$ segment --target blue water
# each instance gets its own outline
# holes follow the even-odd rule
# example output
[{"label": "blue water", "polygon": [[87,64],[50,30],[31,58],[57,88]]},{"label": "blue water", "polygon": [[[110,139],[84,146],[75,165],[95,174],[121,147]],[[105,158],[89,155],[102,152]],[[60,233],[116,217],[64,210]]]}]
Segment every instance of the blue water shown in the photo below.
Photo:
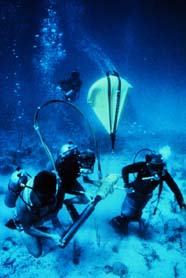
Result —
[{"label": "blue water", "polygon": [[[0,127],[2,131],[2,145],[8,148],[10,142],[6,140],[10,131],[17,139],[13,147],[17,148],[24,143],[29,145],[30,133],[34,133],[33,124],[33,118],[37,107],[49,99],[60,98],[59,81],[68,77],[73,69],[79,70],[83,84],[77,105],[92,124],[92,127],[99,136],[107,137],[103,128],[86,102],[87,92],[91,85],[98,79],[104,76],[108,70],[115,70],[133,86],[129,92],[118,130],[118,136],[121,140],[126,137],[129,141],[131,136],[147,136],[164,135],[165,143],[170,137],[178,134],[184,140],[186,122],[185,101],[186,40],[185,35],[186,31],[185,6],[184,1],[139,1],[135,0],[117,1],[112,0],[106,1],[85,1],[81,0],[73,1],[66,0],[62,1],[53,0],[33,1],[12,1],[8,0],[1,3],[1,43],[0,54],[1,110]],[[53,113],[48,120],[47,133],[52,125],[56,125],[56,121]],[[70,119],[73,131],[76,125],[75,118]],[[64,123],[63,130],[67,131]],[[60,131],[59,137],[64,132]]]},{"label": "blue water", "polygon": [[[100,153],[100,162],[104,169],[104,175],[111,171],[119,173],[126,161],[132,162],[135,153],[143,148],[158,149],[163,146],[169,145],[175,157],[175,168],[172,172],[174,177],[183,177],[178,183],[185,195],[186,113],[186,31],[185,0],[34,0],[0,0],[1,35],[0,46],[0,89],[1,93],[0,110],[0,137],[1,213],[1,233],[7,233],[4,223],[10,211],[2,205],[10,173],[19,165],[35,174],[38,170],[45,169],[50,157],[43,146],[47,146],[54,157],[61,145],[71,138],[81,149],[92,148],[97,151],[94,138],[97,140]],[[152,232],[152,241],[137,239],[136,244],[130,238],[123,241],[110,231],[108,221],[116,214],[120,213],[123,191],[118,191],[117,195],[110,195],[108,203],[102,202],[101,210],[95,210],[91,231],[96,230],[97,242],[101,242],[99,248],[93,246],[95,239],[90,235],[90,247],[82,226],[82,257],[80,266],[72,264],[72,254],[77,250],[67,249],[62,253],[53,249],[52,254],[35,261],[22,248],[21,241],[17,243],[17,234],[6,234],[7,242],[2,250],[3,273],[9,273],[0,277],[20,277],[20,273],[29,278],[37,272],[36,277],[46,277],[45,273],[58,277],[96,277],[96,271],[103,277],[103,266],[116,258],[128,261],[133,273],[149,276],[150,264],[157,260],[156,253],[160,254],[162,267],[171,272],[174,277],[184,277],[184,246],[183,233],[185,225],[179,231],[180,218],[175,209],[173,200],[168,204],[169,198],[165,189],[165,197],[162,201],[162,209],[156,217],[155,225],[149,225]],[[116,71],[133,86],[128,93],[125,105],[118,127],[115,153],[111,153],[110,137],[87,103],[87,93],[92,84],[112,70]],[[73,70],[78,70],[83,82],[79,99],[74,103],[75,107],[61,103],[50,104],[41,109],[35,124],[39,124],[40,134],[47,145],[42,144],[34,128],[37,109],[48,100],[61,99],[59,84],[62,79],[67,78]],[[149,260],[149,268],[143,273],[144,266]],[[167,240],[165,245],[161,238],[161,232]],[[153,256],[152,242],[157,249]],[[139,262],[134,265],[133,256]],[[80,275],[71,276],[72,272]],[[160,262],[154,264],[161,267]],[[97,172],[97,164],[94,171]],[[161,270],[157,274],[161,276]],[[169,216],[171,210],[173,215]]]}]

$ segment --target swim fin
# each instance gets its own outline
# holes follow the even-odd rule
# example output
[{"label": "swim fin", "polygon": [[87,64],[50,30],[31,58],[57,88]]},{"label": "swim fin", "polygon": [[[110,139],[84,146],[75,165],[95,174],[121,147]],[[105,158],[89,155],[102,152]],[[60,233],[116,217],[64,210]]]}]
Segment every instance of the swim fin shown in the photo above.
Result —
[{"label": "swim fin", "polygon": [[114,229],[117,233],[127,235],[128,233],[128,222],[125,218],[124,220],[123,217],[119,216],[117,216],[113,218],[109,221],[109,223]]}]

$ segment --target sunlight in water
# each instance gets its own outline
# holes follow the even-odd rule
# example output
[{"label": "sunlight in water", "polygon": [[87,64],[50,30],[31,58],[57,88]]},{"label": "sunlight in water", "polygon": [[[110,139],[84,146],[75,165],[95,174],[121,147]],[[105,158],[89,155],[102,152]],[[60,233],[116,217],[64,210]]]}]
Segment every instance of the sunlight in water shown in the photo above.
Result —
[{"label": "sunlight in water", "polygon": [[109,69],[111,69],[117,71],[116,67],[115,66],[112,62],[110,58],[105,54],[101,47],[91,40],[88,36],[84,34],[86,36],[81,40],[80,45],[80,47],[82,51],[86,53],[89,58],[96,63],[96,64],[103,74]]},{"label": "sunlight in water", "polygon": [[75,44],[77,48],[78,49],[82,52],[86,54],[86,55],[91,61],[92,62],[96,64],[96,65],[103,75],[109,70],[113,70],[117,71],[116,67],[109,56],[100,45],[87,31],[86,26],[82,25],[83,20],[82,20],[85,15],[85,10],[82,4],[78,1],[68,1],[67,8],[68,6],[67,12],[68,20],[70,23],[69,29],[70,28],[74,38],[76,38],[76,40]]}]

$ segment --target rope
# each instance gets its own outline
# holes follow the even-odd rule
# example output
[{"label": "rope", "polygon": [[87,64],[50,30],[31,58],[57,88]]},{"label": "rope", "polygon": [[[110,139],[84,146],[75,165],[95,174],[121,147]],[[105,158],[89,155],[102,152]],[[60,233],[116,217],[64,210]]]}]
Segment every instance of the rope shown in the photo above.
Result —
[{"label": "rope", "polygon": [[110,133],[112,133],[112,128],[111,113],[111,86],[110,75],[109,77],[110,73],[108,72],[107,71],[107,75],[108,87],[108,100],[109,114],[109,121],[110,129]]},{"label": "rope", "polygon": [[119,109],[120,105],[121,91],[121,80],[118,73],[114,72],[115,74],[118,78],[118,83],[117,98],[116,106],[115,115],[114,124],[113,133],[116,133],[116,129],[118,118]]},{"label": "rope", "polygon": [[[109,120],[110,130],[110,134],[112,145],[112,150],[114,150],[115,143],[116,131],[117,124],[118,120],[119,109],[120,107],[121,89],[121,80],[118,73],[115,71],[112,73],[108,72],[106,73],[107,77],[108,85],[108,97],[109,115]],[[112,117],[111,110],[111,83],[110,76],[111,74],[117,77],[118,79],[118,88],[116,98],[116,105],[115,112],[114,121],[113,130],[112,127],[112,122],[111,115]]]}]

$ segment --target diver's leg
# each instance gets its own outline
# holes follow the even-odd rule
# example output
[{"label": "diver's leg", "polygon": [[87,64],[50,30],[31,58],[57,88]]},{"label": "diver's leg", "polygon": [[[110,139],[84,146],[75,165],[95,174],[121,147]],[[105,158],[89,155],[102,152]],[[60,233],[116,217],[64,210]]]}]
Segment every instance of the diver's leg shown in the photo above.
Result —
[{"label": "diver's leg", "polygon": [[79,217],[79,214],[73,204],[71,200],[73,199],[66,199],[65,201],[64,199],[64,204],[65,204],[68,211],[74,223]]},{"label": "diver's leg", "polygon": [[114,217],[110,222],[111,226],[117,231],[121,233],[128,234],[128,225],[131,219],[136,215],[136,211],[135,200],[132,195],[127,194],[124,199],[124,200],[122,204],[121,211],[121,215],[119,216]]},{"label": "diver's leg", "polygon": [[88,197],[86,196],[84,188],[82,187],[80,183],[77,180],[73,183],[72,187],[70,191],[66,191],[66,193],[74,195],[76,195],[72,198],[66,199],[65,198],[64,203],[66,206],[67,210],[68,210],[73,221],[76,221],[79,217],[79,215],[75,207],[74,208],[74,204],[86,204],[90,201]]},{"label": "diver's leg", "polygon": [[27,249],[31,255],[37,258],[41,256],[42,252],[42,247],[41,240],[39,238],[31,236],[32,235],[29,235],[23,231],[21,232],[20,232],[24,243],[27,248]]},{"label": "diver's leg", "polygon": [[122,216],[117,216],[111,219],[109,223],[110,223],[110,225],[114,228],[116,232],[121,233],[127,235],[128,233],[128,229],[129,219],[128,219],[124,216],[120,215]]},{"label": "diver's leg", "polygon": [[90,202],[90,199],[84,194],[79,194],[74,197],[69,199],[65,199],[64,201],[64,205],[65,204],[68,211],[73,221],[76,221],[79,217],[79,215],[75,207],[74,208],[74,204],[86,204]]}]

